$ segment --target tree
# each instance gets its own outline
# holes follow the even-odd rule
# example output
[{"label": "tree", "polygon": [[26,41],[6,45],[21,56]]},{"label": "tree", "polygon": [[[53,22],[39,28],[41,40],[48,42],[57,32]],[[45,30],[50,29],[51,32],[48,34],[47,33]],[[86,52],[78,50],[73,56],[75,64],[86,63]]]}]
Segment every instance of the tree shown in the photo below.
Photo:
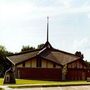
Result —
[{"label": "tree", "polygon": [[21,52],[28,51],[29,50],[30,51],[35,50],[35,47],[30,47],[29,45],[27,46],[22,46]]},{"label": "tree", "polygon": [[14,54],[12,53],[14,52],[11,52],[7,51],[5,47],[1,45],[0,46],[0,53],[7,56],[10,55]]},{"label": "tree", "polygon": [[0,45],[0,52],[5,52],[6,50],[6,48],[4,46]]},{"label": "tree", "polygon": [[6,55],[10,52],[6,51],[6,48],[4,46],[0,45],[0,76],[3,76],[6,70],[10,68],[11,62],[8,61],[6,57]]},{"label": "tree", "polygon": [[84,57],[84,56],[80,51],[76,51],[75,54],[75,55],[80,57],[82,60]]},{"label": "tree", "polygon": [[13,55],[15,53],[8,51],[6,51],[4,52],[6,56]]},{"label": "tree", "polygon": [[45,44],[39,44],[37,47],[37,49],[41,49],[44,45]]}]

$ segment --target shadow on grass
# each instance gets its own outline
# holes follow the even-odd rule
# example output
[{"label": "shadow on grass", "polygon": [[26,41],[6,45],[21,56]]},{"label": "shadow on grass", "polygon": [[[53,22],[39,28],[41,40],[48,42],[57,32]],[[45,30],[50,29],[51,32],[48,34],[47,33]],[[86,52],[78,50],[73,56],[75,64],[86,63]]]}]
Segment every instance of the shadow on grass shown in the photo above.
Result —
[{"label": "shadow on grass", "polygon": [[2,88],[0,88],[0,90],[5,90]]}]

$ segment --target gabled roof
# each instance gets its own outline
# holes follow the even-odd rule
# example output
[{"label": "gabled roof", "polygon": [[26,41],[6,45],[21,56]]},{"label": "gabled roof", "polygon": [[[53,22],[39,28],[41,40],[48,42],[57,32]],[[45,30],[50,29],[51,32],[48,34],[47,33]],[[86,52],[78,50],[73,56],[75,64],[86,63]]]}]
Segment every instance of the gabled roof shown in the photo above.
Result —
[{"label": "gabled roof", "polygon": [[53,50],[49,49],[51,50],[47,50],[42,53],[41,54],[40,56],[47,59],[58,63],[59,64],[64,65],[71,62],[76,60],[80,58],[81,57],[78,57],[73,54],[68,53],[60,51],[59,51],[52,49]]},{"label": "gabled roof", "polygon": [[16,64],[24,61],[30,58],[32,58],[36,56],[39,51],[37,50],[33,50],[35,51],[31,51],[22,53],[15,54],[11,56],[7,57],[14,63],[12,64]]},{"label": "gabled roof", "polygon": [[22,53],[15,54],[11,56],[7,57],[15,64],[19,64],[17,63],[23,62],[37,56],[37,55],[41,57],[51,61],[57,63],[61,65],[64,65],[74,61],[80,58],[80,57],[77,56],[73,54],[59,50],[56,49],[52,47],[50,43],[48,42],[46,42],[44,46],[43,47],[43,48],[36,50],[26,52]]}]

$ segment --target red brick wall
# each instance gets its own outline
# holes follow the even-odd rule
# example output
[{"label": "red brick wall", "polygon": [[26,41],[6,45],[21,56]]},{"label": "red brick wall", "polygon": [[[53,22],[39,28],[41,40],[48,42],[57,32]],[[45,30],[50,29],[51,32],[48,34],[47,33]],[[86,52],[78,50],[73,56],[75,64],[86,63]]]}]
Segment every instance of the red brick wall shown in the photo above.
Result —
[{"label": "red brick wall", "polygon": [[61,80],[62,76],[61,70],[58,68],[18,68],[17,70],[21,71],[20,72],[20,78],[25,79],[34,79],[47,80]]}]

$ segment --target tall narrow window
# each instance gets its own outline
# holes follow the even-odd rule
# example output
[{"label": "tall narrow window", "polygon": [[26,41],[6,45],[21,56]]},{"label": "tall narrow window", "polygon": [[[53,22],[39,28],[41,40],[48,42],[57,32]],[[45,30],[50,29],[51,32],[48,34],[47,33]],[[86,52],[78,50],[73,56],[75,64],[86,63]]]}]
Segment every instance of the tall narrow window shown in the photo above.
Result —
[{"label": "tall narrow window", "polygon": [[53,64],[53,67],[56,68],[56,64]]},{"label": "tall narrow window", "polygon": [[25,61],[23,64],[23,67],[25,67]]},{"label": "tall narrow window", "polygon": [[42,67],[42,63],[41,59],[37,59],[37,67]]},{"label": "tall narrow window", "polygon": [[32,67],[32,61],[30,61],[30,67]]},{"label": "tall narrow window", "polygon": [[20,78],[20,70],[18,70],[18,78]]}]

